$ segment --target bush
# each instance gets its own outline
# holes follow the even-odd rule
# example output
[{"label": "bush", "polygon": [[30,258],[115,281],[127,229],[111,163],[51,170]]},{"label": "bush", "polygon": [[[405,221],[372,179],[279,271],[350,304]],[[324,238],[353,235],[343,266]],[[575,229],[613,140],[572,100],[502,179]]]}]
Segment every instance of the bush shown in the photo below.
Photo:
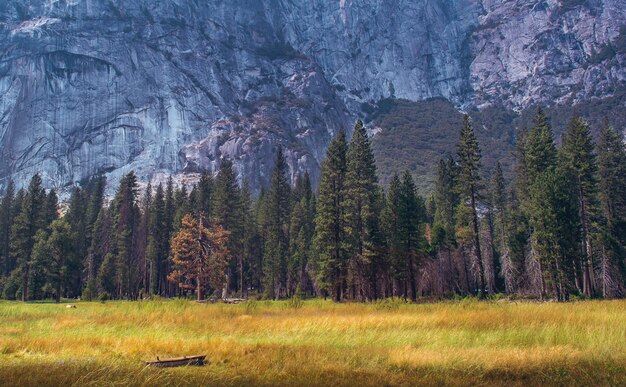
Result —
[{"label": "bush", "polygon": [[100,292],[99,298],[98,296],[99,301],[103,303],[108,300],[110,296],[108,292],[104,291],[101,294]]},{"label": "bush", "polygon": [[296,294],[290,298],[287,302],[288,307],[294,309],[299,309],[303,307],[304,303],[304,302],[302,298],[299,294]]},{"label": "bush", "polygon": [[402,304],[406,303],[405,301],[400,298],[387,298],[380,300],[376,301],[375,305],[377,310],[388,311],[394,311],[399,309]]}]

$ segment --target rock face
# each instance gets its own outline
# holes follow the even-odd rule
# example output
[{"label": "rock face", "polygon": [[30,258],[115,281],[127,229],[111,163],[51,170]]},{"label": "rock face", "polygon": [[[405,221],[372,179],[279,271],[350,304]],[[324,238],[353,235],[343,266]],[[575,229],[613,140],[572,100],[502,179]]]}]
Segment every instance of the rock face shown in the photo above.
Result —
[{"label": "rock face", "polygon": [[440,95],[463,107],[485,106],[498,102],[517,110],[537,102],[574,103],[583,99],[609,97],[626,86],[626,0],[509,1],[445,0],[210,0],[8,0],[0,4],[0,188],[11,178],[24,185],[33,173],[40,172],[46,185],[62,188],[103,172],[113,182],[132,169],[144,180],[205,170],[215,171],[222,157],[232,158],[241,177],[245,176],[256,189],[267,183],[278,143],[284,147],[292,178],[307,169],[316,179],[326,146],[338,129],[349,129],[365,103],[389,97],[417,100]]}]

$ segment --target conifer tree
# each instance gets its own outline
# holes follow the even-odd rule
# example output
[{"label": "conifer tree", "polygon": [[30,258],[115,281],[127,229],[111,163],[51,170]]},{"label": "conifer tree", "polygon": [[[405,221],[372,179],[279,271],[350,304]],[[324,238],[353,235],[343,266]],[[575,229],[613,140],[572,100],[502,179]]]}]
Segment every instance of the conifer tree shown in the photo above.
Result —
[{"label": "conifer tree", "polygon": [[[534,121],[534,125],[524,137],[524,144],[519,150],[519,154],[522,158],[518,180],[520,204],[525,217],[529,219],[531,254],[531,259],[539,264],[538,273],[539,279],[531,278],[531,282],[539,282],[541,286],[540,292],[542,297],[547,293],[546,280],[554,282],[554,278],[562,278],[562,273],[555,272],[557,266],[549,263],[552,257],[541,255],[550,254],[546,249],[539,251],[540,246],[543,242],[537,238],[542,235],[542,230],[535,230],[538,217],[533,212],[539,209],[544,210],[546,214],[554,213],[556,209],[552,208],[541,209],[542,202],[547,199],[536,195],[546,191],[546,187],[535,187],[536,184],[547,184],[554,179],[557,162],[557,152],[554,142],[552,130],[543,111],[539,109]],[[545,173],[544,177],[539,179],[540,175]],[[557,204],[556,200],[550,203]],[[528,275],[534,275],[530,271]]]},{"label": "conifer tree", "polygon": [[397,231],[401,234],[403,250],[406,258],[404,265],[406,268],[411,300],[416,301],[417,297],[416,278],[418,255],[422,242],[420,235],[420,223],[424,222],[425,214],[425,210],[423,201],[417,194],[416,187],[412,177],[408,170],[404,174],[401,189],[401,212],[399,227]]},{"label": "conifer tree", "polygon": [[[243,245],[242,241],[243,223],[241,205],[241,192],[231,160],[223,159],[213,186],[213,213],[212,215],[216,222],[229,232],[228,248],[233,258],[230,262],[230,266],[227,275],[227,286],[223,291],[228,292],[232,280],[237,278],[234,275],[237,271],[236,265],[243,253]],[[237,288],[236,283],[233,288]]]},{"label": "conifer tree", "polygon": [[38,234],[37,242],[33,249],[33,267],[38,267],[45,276],[45,280],[54,291],[55,301],[60,302],[62,295],[77,296],[77,294],[71,292],[67,294],[67,287],[71,285],[72,278],[79,268],[80,263],[75,254],[75,244],[74,240],[75,236],[72,232],[71,228],[66,219],[56,219],[50,225],[50,233],[42,233]]},{"label": "conifer tree", "polygon": [[478,268],[479,283],[480,289],[479,294],[482,299],[485,295],[486,287],[484,266],[479,237],[479,228],[477,207],[479,201],[481,156],[479,147],[472,127],[470,121],[469,116],[465,115],[463,126],[461,131],[459,143],[457,147],[458,163],[457,189],[461,197],[461,202],[469,208],[469,219],[471,224],[472,242]]},{"label": "conifer tree", "polygon": [[515,287],[515,282],[514,278],[517,274],[517,269],[512,260],[512,255],[509,250],[509,215],[508,211],[509,207],[505,180],[503,174],[500,162],[498,160],[495,167],[490,184],[491,197],[490,202],[491,206],[490,210],[493,215],[493,230],[494,259],[498,259],[499,269],[495,274],[504,281],[504,289],[507,293]]},{"label": "conifer tree", "polygon": [[48,224],[46,223],[48,214],[46,210],[47,195],[42,186],[42,181],[39,175],[35,174],[31,180],[28,189],[22,201],[20,210],[16,217],[11,229],[11,240],[10,245],[11,255],[15,262],[21,278],[21,296],[23,301],[29,300],[31,291],[29,288],[31,255],[35,240],[35,236],[38,230],[44,230]]},{"label": "conifer tree", "polygon": [[7,276],[14,266],[10,257],[10,232],[13,222],[15,214],[14,208],[15,194],[15,186],[12,180],[10,180],[7,185],[4,196],[0,202],[0,277]]},{"label": "conifer tree", "polygon": [[559,154],[564,167],[574,176],[574,183],[578,201],[578,206],[581,230],[582,250],[584,255],[582,263],[583,285],[583,294],[588,297],[592,296],[595,290],[593,249],[592,244],[592,238],[594,231],[593,220],[596,214],[597,202],[597,182],[596,178],[597,168],[593,141],[587,124],[581,117],[574,117],[570,123]]},{"label": "conifer tree", "polygon": [[114,249],[115,253],[114,269],[116,274],[116,294],[118,298],[126,297],[131,298],[135,296],[137,281],[137,270],[135,244],[136,237],[140,216],[139,209],[137,205],[137,179],[134,172],[130,172],[122,178],[117,192],[113,201],[113,214],[115,237]]},{"label": "conifer tree", "polygon": [[195,288],[198,300],[203,300],[205,291],[210,287],[217,291],[220,287],[224,286],[226,280],[226,270],[230,256],[227,245],[229,232],[219,225],[208,228],[205,224],[205,218],[201,215],[199,222],[189,213],[183,218],[181,228],[172,240],[172,254],[173,270],[168,277],[170,281],[178,283],[181,288]]},{"label": "conifer tree", "polygon": [[600,266],[600,286],[604,298],[622,296],[626,295],[626,149],[619,135],[606,122],[600,134],[598,145],[598,166],[600,207],[602,211],[602,219],[599,239],[601,247],[599,252],[602,258]]},{"label": "conifer tree", "polygon": [[458,204],[458,200],[455,183],[455,165],[453,160],[450,158],[447,160],[440,159],[438,166],[434,197],[435,209],[433,222],[441,227],[445,232],[447,240],[453,243],[455,239],[455,226],[454,211]]},{"label": "conifer tree", "polygon": [[381,216],[381,220],[386,236],[387,258],[389,267],[388,271],[391,281],[390,288],[390,295],[397,296],[403,293],[406,297],[406,292],[401,288],[405,283],[407,275],[406,271],[406,267],[403,263],[405,255],[403,248],[403,239],[399,230],[401,226],[403,213],[402,202],[402,183],[397,173],[394,173],[389,185],[386,195],[386,203]]},{"label": "conifer tree", "polygon": [[271,298],[279,298],[287,295],[287,261],[289,253],[289,223],[291,208],[291,189],[288,177],[288,167],[281,147],[279,145],[266,201],[266,212],[265,219],[267,228],[263,264],[264,286],[266,295]]},{"label": "conifer tree", "polygon": [[293,209],[291,214],[290,229],[290,244],[291,258],[289,262],[288,289],[292,293],[299,289],[306,292],[308,289],[310,281],[308,277],[307,268],[310,258],[314,231],[315,201],[312,191],[310,179],[308,172],[296,179],[296,184],[293,195]]},{"label": "conifer tree", "polygon": [[345,286],[345,272],[348,254],[346,242],[347,227],[344,213],[346,162],[347,147],[345,134],[342,130],[334,137],[329,146],[324,160],[321,166],[320,186],[318,192],[317,211],[315,219],[315,236],[314,243],[317,256],[315,266],[317,285],[324,295],[330,294],[335,301],[339,301],[344,298]]},{"label": "conifer tree", "polygon": [[350,255],[348,263],[348,278],[351,296],[352,298],[362,300],[377,298],[376,277],[379,266],[377,261],[380,255],[379,248],[379,219],[380,201],[375,162],[370,142],[362,122],[357,120],[346,156],[345,199],[344,203],[347,229],[347,240],[350,250]]},{"label": "conifer tree", "polygon": [[575,194],[572,190],[572,177],[563,168],[549,168],[537,175],[530,191],[531,198],[530,217],[530,223],[532,228],[535,253],[542,266],[544,292],[551,291],[555,299],[560,301],[566,300],[572,289],[574,278],[572,261],[576,259],[576,246],[577,242],[576,233],[578,222]]}]

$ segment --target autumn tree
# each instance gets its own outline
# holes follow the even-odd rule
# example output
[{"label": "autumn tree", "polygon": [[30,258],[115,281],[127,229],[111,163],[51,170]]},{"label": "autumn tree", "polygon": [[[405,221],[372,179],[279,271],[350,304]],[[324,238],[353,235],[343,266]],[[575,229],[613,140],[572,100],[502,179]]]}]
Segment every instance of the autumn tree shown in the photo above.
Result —
[{"label": "autumn tree", "polygon": [[195,288],[198,301],[204,300],[205,291],[210,288],[216,290],[222,287],[227,279],[226,270],[230,258],[230,254],[227,245],[229,233],[219,223],[207,228],[203,214],[198,221],[190,214],[183,216],[181,228],[172,240],[171,250],[173,270],[168,276],[169,280],[178,284],[182,288]]}]

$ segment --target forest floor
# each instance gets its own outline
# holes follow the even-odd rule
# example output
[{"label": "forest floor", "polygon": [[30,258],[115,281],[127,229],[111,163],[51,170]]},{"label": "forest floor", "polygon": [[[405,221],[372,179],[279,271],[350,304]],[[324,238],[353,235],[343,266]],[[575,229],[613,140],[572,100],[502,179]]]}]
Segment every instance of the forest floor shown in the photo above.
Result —
[{"label": "forest floor", "polygon": [[[406,304],[390,301],[368,304],[337,304],[320,300],[307,300],[301,305],[291,302],[250,301],[235,305],[198,303],[182,300],[133,302],[78,302],[75,309],[65,308],[67,304],[0,302],[0,385],[8,385],[322,385],[538,385],[626,385],[626,301],[585,301],[565,303],[452,301],[426,304]],[[210,364],[200,367],[158,369],[145,366],[144,360],[206,353]]]}]

